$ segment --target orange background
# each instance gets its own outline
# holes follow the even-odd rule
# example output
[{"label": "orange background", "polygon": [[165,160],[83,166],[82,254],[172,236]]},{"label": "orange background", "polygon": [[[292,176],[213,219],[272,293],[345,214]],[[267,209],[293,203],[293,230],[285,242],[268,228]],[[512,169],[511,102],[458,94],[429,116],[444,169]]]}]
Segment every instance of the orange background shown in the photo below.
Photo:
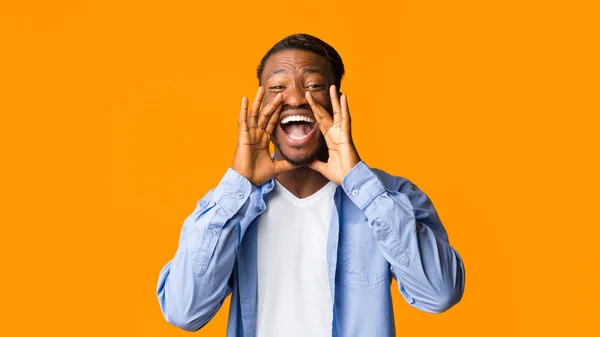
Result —
[{"label": "orange background", "polygon": [[[465,261],[468,282],[462,303],[440,316],[414,310],[394,291],[398,336],[600,336],[600,245],[598,213],[598,131],[599,97],[598,8],[589,1],[370,1],[366,2],[244,1],[0,1],[0,93],[2,164],[1,265],[0,289],[2,293],[0,336],[189,336],[163,320],[155,294],[158,272],[175,253],[181,224],[200,198],[217,183],[230,164],[235,146],[237,112],[241,95],[253,96],[256,88],[255,69],[262,55],[278,40],[297,31],[313,34],[332,44],[341,53],[348,71],[341,89],[349,96],[356,146],[365,163],[411,179],[432,198],[455,246]],[[197,335],[224,336],[227,315],[226,307]]]}]

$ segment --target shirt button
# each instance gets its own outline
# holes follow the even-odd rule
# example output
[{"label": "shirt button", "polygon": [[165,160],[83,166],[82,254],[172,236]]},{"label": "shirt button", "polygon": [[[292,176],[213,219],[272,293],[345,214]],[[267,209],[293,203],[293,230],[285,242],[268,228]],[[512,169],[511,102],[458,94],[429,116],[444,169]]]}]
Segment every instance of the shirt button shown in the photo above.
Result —
[{"label": "shirt button", "polygon": [[352,195],[355,196],[357,196],[359,192],[358,193],[358,189],[357,191],[356,189],[352,191]]},{"label": "shirt button", "polygon": [[255,212],[261,212],[262,210],[260,206],[255,206],[254,209]]},{"label": "shirt button", "polygon": [[238,198],[241,199],[244,197],[243,193],[242,192],[238,192],[237,195]]},{"label": "shirt button", "polygon": [[212,232],[214,234],[218,234],[219,230],[217,229],[213,229]]}]

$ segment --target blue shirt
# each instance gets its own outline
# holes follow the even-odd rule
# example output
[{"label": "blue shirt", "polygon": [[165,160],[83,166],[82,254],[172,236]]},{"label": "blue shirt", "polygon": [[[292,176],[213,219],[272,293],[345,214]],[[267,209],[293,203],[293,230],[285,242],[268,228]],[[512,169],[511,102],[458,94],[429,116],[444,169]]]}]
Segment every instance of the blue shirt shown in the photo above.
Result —
[{"label": "blue shirt", "polygon": [[[419,309],[433,313],[443,312],[461,300],[464,288],[465,274],[461,258],[449,244],[446,232],[430,200],[420,189],[405,178],[393,176],[360,162],[343,178],[341,186],[336,188],[327,245],[327,255],[330,289],[334,301],[332,331],[332,336],[395,336],[395,330],[391,296],[391,279],[395,277],[400,292],[409,304]],[[274,187],[273,179],[257,187],[233,170],[229,168],[220,183],[199,201],[195,210],[185,221],[180,235],[179,246],[174,258],[164,266],[159,275],[157,294],[162,313],[167,321],[185,330],[195,331],[203,327],[217,312],[228,295],[232,294],[227,333],[228,337],[255,337],[257,290],[257,218],[266,210],[265,197]]]}]

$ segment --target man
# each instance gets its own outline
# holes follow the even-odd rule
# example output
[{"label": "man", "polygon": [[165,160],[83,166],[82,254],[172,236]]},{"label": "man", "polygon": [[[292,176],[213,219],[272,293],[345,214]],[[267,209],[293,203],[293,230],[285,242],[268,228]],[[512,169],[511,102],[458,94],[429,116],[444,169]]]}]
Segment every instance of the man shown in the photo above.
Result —
[{"label": "man", "polygon": [[[216,313],[228,295],[232,293],[227,336],[395,336],[395,330],[390,291],[391,277],[396,279],[401,293],[411,306],[436,314],[445,311],[461,299],[464,287],[464,268],[460,257],[449,244],[446,233],[429,198],[410,181],[369,167],[361,160],[352,140],[348,100],[339,90],[344,70],[343,62],[334,48],[310,35],[298,34],[283,38],[263,58],[257,72],[260,86],[251,107],[244,96],[241,103],[238,141],[232,165],[217,186],[199,201],[195,210],[184,222],[176,256],[160,272],[157,293],[161,309],[167,321],[185,330],[194,331],[204,326]],[[268,151],[271,140],[275,150],[272,157]]]}]

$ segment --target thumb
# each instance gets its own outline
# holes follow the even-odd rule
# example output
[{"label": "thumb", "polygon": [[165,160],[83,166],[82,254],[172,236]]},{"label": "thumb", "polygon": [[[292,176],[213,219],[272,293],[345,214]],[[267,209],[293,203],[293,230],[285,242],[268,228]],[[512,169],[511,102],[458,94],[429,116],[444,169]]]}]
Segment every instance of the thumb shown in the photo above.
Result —
[{"label": "thumb", "polygon": [[316,160],[312,162],[307,165],[308,167],[324,175],[325,176],[326,167],[326,163],[321,161],[317,159],[318,160]]},{"label": "thumb", "polygon": [[285,160],[279,160],[273,162],[274,164],[274,174],[275,176],[286,171],[288,171],[296,168],[298,167]]}]

